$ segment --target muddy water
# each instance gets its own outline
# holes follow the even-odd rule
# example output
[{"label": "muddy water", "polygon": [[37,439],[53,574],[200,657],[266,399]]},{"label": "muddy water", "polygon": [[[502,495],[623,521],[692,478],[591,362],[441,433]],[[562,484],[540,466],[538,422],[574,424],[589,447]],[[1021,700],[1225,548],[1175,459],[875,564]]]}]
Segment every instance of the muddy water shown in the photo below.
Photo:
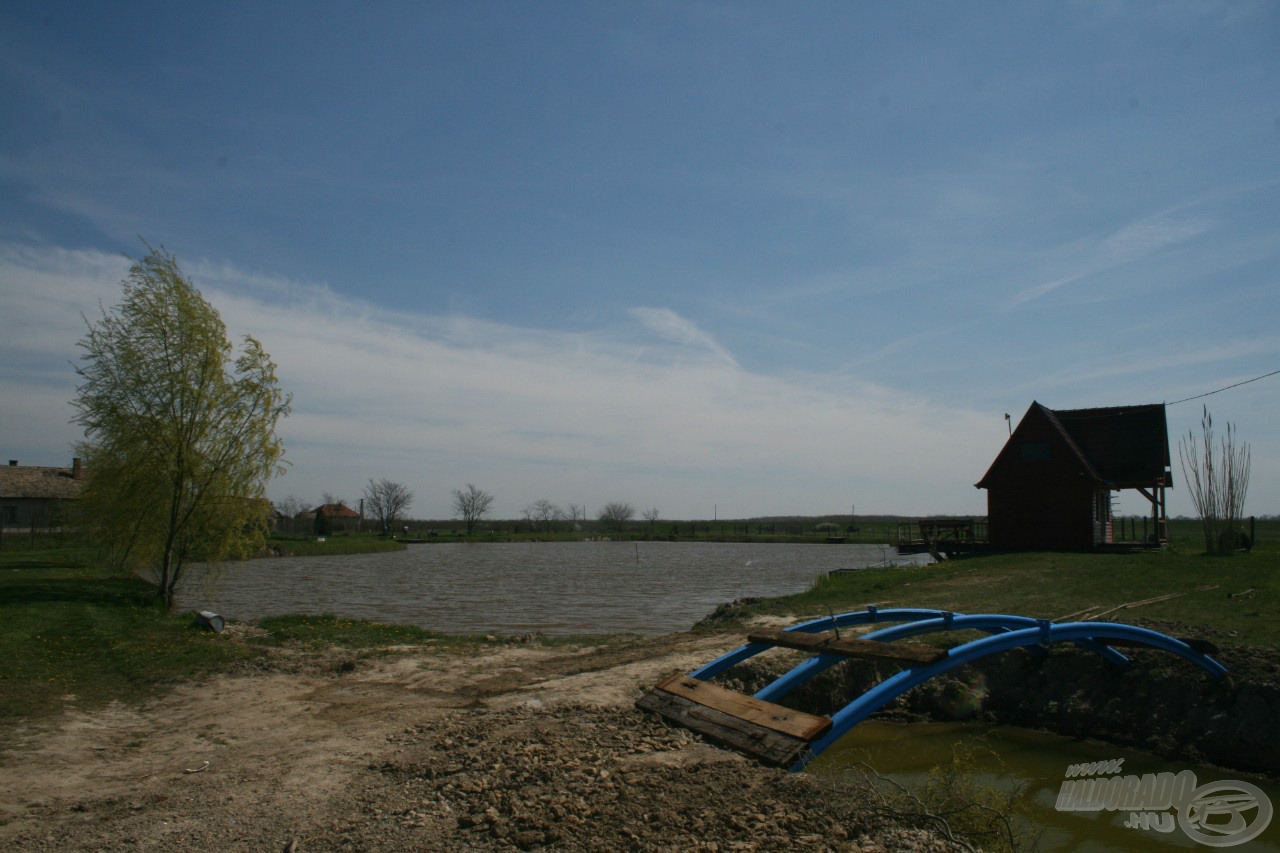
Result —
[{"label": "muddy water", "polygon": [[720,604],[748,596],[777,596],[803,591],[818,577],[834,569],[861,568],[888,559],[901,561],[894,549],[865,545],[800,545],[660,542],[573,542],[565,543],[419,544],[395,553],[260,560],[224,566],[212,572],[193,569],[178,596],[180,609],[211,609],[230,619],[247,620],[288,613],[327,613],[451,632],[514,634],[538,632],[549,634],[637,633],[653,635],[686,630]]},{"label": "muddy water", "polygon": [[[1014,727],[958,723],[920,723],[904,724],[870,721],[862,723],[812,764],[809,771],[819,775],[859,773],[862,762],[898,783],[921,791],[932,769],[951,761],[954,751],[963,754],[978,783],[1006,790],[1022,785],[1017,801],[1035,830],[1042,832],[1040,850],[1051,851],[1169,851],[1211,848],[1196,843],[1177,825],[1176,808],[1163,810],[1172,820],[1172,832],[1123,826],[1131,817],[1128,811],[1059,811],[1056,806],[1068,766],[1124,759],[1119,775],[1104,771],[1100,776],[1193,772],[1198,786],[1225,781],[1245,781],[1260,787],[1274,806],[1280,807],[1280,784],[1237,772],[1167,759],[1090,740],[1075,739]],[[1275,853],[1280,850],[1280,816],[1276,816],[1260,836],[1230,849]],[[1255,809],[1240,813],[1250,826],[1259,815]]]}]

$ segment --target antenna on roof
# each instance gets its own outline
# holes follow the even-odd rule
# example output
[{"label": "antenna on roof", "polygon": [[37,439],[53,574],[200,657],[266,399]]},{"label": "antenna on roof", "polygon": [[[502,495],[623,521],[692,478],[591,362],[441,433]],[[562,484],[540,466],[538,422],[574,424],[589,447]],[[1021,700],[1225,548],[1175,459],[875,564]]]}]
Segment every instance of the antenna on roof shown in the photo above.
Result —
[{"label": "antenna on roof", "polygon": [[1011,422],[1011,418],[1009,413],[1005,413],[1004,418],[1007,424],[1010,437],[1012,431]]}]

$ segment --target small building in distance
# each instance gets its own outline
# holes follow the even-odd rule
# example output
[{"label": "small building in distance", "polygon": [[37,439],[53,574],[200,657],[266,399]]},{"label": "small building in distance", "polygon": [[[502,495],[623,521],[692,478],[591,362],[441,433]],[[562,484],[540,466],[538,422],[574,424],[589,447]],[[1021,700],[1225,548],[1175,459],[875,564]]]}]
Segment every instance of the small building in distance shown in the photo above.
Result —
[{"label": "small building in distance", "polygon": [[72,502],[78,498],[84,482],[84,471],[80,458],[75,458],[70,467],[23,466],[16,460],[9,460],[8,465],[0,468],[0,527],[41,530],[62,526]]},{"label": "small building in distance", "polygon": [[1149,528],[1144,524],[1145,536],[1138,536],[1144,546],[1157,546],[1167,543],[1166,490],[1172,486],[1165,406],[1160,404],[1065,410],[1052,410],[1034,401],[976,488],[988,491],[988,534],[991,548],[1017,550],[1087,550],[1118,544],[1113,523],[1113,494],[1123,490],[1136,490],[1150,503]]},{"label": "small building in distance", "polygon": [[359,529],[362,518],[360,513],[341,503],[326,503],[306,512],[298,514],[297,518],[314,525],[318,518],[323,518],[325,528],[328,532],[333,533]]}]

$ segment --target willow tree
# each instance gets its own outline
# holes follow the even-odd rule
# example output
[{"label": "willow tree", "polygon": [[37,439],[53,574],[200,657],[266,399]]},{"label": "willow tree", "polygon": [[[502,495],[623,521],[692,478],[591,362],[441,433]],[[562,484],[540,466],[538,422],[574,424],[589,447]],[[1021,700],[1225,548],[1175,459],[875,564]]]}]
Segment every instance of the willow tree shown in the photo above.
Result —
[{"label": "willow tree", "polygon": [[154,249],[134,264],[123,283],[123,302],[93,323],[86,318],[87,334],[79,343],[82,350],[74,418],[86,431],[78,452],[87,460],[88,480],[81,503],[83,528],[107,560],[119,567],[155,568],[160,597],[171,607],[184,568],[191,559],[217,561],[246,555],[262,544],[271,507],[265,496],[266,483],[282,470],[283,446],[274,428],[289,411],[291,399],[280,390],[273,363],[258,341],[246,335],[237,354],[217,311],[183,275],[172,253]]}]

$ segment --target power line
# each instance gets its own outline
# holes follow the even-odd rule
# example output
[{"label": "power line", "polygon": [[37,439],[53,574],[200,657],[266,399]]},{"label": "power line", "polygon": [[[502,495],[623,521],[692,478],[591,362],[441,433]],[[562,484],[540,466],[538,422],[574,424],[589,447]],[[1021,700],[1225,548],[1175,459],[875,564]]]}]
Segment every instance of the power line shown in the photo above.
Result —
[{"label": "power line", "polygon": [[1208,392],[1165,404],[1166,406],[1170,406],[1209,396],[1266,378],[1280,374],[1280,370],[1276,370],[1269,373],[1246,380]]}]

